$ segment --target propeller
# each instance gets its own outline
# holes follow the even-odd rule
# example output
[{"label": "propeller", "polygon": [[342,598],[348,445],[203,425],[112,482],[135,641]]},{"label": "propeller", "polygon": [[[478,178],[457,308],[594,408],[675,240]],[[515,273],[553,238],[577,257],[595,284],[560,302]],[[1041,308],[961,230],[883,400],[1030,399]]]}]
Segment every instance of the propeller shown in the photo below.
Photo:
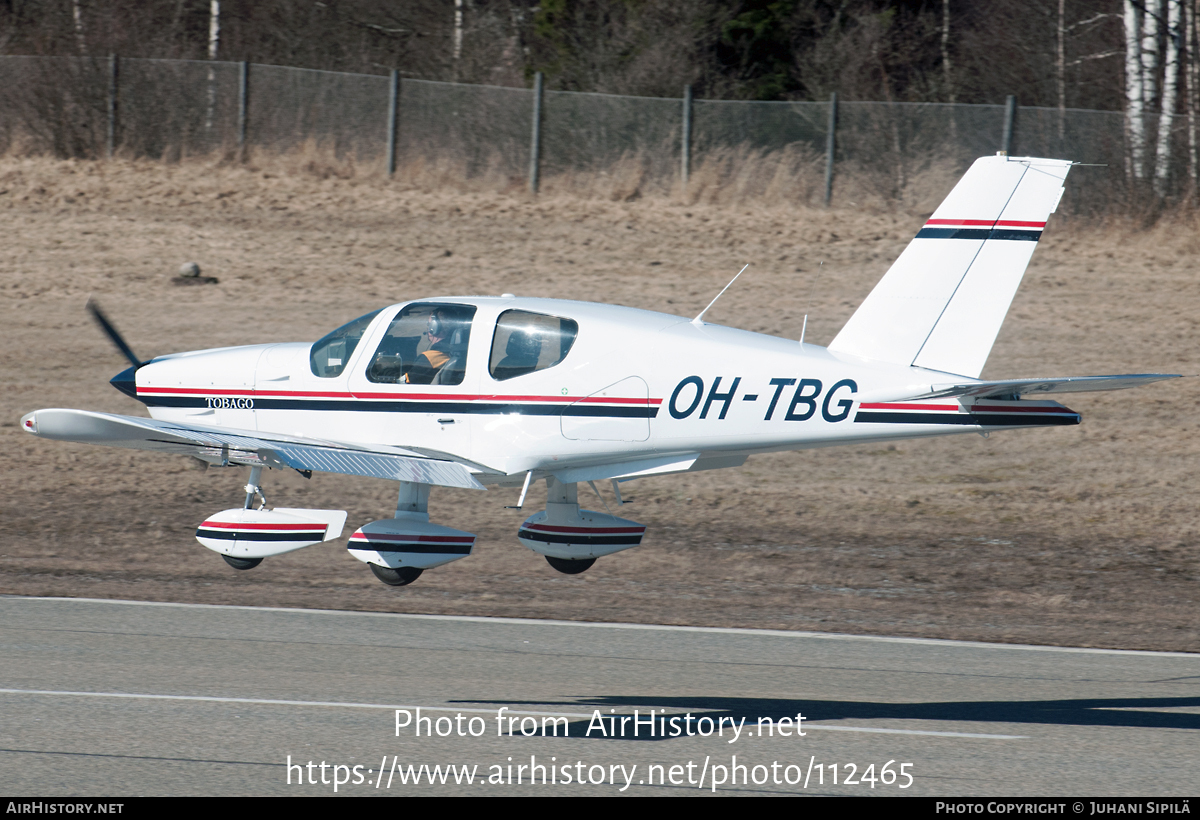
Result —
[{"label": "propeller", "polygon": [[134,369],[138,368],[147,363],[138,359],[119,332],[93,299],[89,299],[86,306],[92,316],[110,340],[130,362]]},{"label": "propeller", "polygon": [[110,383],[121,392],[137,400],[136,373],[138,369],[149,362],[139,360],[117,329],[99,307],[94,300],[89,299],[87,303],[87,309],[106,335],[132,365],[111,379]]}]

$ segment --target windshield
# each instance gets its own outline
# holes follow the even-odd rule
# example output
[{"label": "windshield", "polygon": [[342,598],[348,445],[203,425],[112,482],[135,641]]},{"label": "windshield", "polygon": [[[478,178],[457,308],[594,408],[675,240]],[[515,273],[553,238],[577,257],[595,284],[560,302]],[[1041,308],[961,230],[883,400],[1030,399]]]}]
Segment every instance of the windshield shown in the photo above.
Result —
[{"label": "windshield", "polygon": [[355,349],[371,322],[381,310],[376,310],[338,328],[312,345],[310,356],[310,367],[313,374],[319,377],[328,378],[339,376],[343,371]]}]

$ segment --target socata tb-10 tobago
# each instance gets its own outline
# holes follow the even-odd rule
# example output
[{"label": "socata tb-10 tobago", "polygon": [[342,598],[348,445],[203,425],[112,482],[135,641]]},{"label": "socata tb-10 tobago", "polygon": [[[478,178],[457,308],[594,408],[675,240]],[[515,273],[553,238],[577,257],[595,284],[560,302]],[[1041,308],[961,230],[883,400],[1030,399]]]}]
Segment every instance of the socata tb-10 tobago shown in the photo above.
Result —
[{"label": "socata tb-10 tobago", "polygon": [[1053,401],[1024,399],[1023,395],[1119,389],[1171,377],[1163,374],[982,381],[978,378],[1046,222],[1061,198],[1070,161],[997,156],[978,159],[827,348],[706,323],[671,315],[602,304],[519,297],[441,297],[399,304],[362,316],[314,343],[269,344],[167,355],[141,363],[97,310],[97,319],[134,365],[111,380],[115,387],[147,405],[151,419],[64,409],[43,409],[22,417],[22,429],[44,438],[186,454],[218,466],[249,465],[245,506],[213,514],[199,526],[195,537],[237,569],[250,569],[267,557],[340,537],[347,513],[335,510],[268,508],[259,484],[263,468],[362,475],[400,482],[395,517],[365,524],[349,538],[349,550],[387,584],[407,585],[427,569],[471,555],[475,535],[429,522],[427,502],[431,487],[521,486],[520,507],[532,480],[547,480],[548,506],[522,523],[516,537],[563,573],[579,573],[605,555],[639,545],[646,528],[633,521],[579,508],[577,483],[610,480],[620,502],[619,482],[646,476],[740,466],[751,454],[889,439],[1079,423],[1080,415]]}]

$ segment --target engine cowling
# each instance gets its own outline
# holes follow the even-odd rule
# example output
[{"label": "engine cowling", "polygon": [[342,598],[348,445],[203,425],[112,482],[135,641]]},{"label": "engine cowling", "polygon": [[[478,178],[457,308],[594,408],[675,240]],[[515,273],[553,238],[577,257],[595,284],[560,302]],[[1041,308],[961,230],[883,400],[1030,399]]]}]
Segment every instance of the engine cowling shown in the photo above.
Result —
[{"label": "engine cowling", "polygon": [[207,518],[197,529],[196,538],[205,547],[221,554],[242,558],[263,558],[288,552],[340,537],[347,515],[346,511],[279,508],[272,510],[259,510],[236,508],[222,511]]},{"label": "engine cowling", "polygon": [[409,567],[424,569],[438,566],[467,557],[472,553],[476,538],[474,534],[431,523],[422,516],[417,514],[372,522],[361,527],[350,537],[348,549],[355,558],[366,563],[394,568]]}]

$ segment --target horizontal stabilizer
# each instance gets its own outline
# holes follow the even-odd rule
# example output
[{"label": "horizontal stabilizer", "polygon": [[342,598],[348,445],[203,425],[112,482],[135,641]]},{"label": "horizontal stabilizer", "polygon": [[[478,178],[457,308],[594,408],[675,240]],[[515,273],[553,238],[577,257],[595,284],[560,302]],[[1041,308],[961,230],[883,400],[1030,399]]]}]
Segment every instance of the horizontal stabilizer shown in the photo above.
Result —
[{"label": "horizontal stabilizer", "polygon": [[226,463],[335,473],[471,489],[484,489],[465,465],[449,454],[440,459],[418,454],[407,454],[385,445],[377,448],[248,431],[184,425],[151,419],[68,409],[44,409],[22,417],[22,429],[43,438],[187,455],[217,464]]},{"label": "horizontal stabilizer", "polygon": [[864,403],[901,402],[945,398],[982,398],[999,399],[1034,394],[1097,392],[1132,388],[1167,379],[1180,378],[1180,374],[1128,374],[1122,375],[1007,380],[1003,381],[979,381],[967,383],[947,383],[923,385],[913,385],[863,396],[860,400]]}]

